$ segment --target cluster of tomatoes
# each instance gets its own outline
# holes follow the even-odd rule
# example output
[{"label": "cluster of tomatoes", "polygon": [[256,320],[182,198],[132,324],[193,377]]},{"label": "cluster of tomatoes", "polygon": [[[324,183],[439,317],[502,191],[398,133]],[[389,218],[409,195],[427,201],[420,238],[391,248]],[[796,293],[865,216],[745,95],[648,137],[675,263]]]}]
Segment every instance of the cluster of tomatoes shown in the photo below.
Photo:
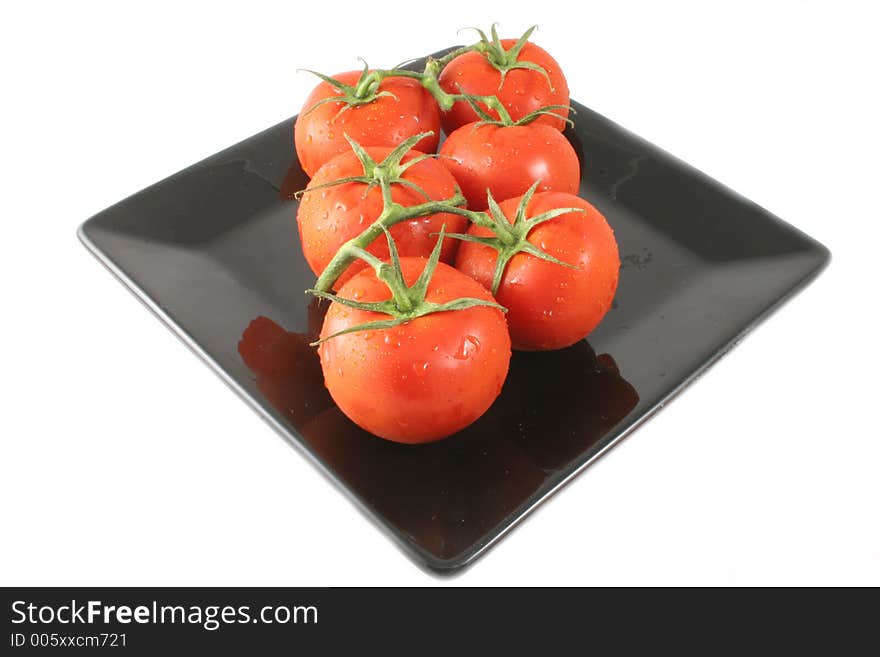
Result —
[{"label": "cluster of tomatoes", "polygon": [[[311,180],[301,196],[297,220],[304,255],[318,279],[312,294],[330,300],[318,345],[325,385],[342,412],[374,435],[398,442],[423,443],[449,436],[478,419],[498,397],[506,378],[512,350],[557,350],[581,340],[596,327],[610,307],[616,290],[620,263],[613,232],[600,212],[577,195],[581,170],[575,151],[563,134],[569,112],[569,89],[558,64],[548,53],[528,40],[532,29],[518,39],[499,39],[493,26],[490,37],[479,30],[480,41],[439,58],[429,58],[423,71],[365,69],[323,78],[306,101],[294,129],[298,159]],[[441,126],[447,140],[439,145]]]}]

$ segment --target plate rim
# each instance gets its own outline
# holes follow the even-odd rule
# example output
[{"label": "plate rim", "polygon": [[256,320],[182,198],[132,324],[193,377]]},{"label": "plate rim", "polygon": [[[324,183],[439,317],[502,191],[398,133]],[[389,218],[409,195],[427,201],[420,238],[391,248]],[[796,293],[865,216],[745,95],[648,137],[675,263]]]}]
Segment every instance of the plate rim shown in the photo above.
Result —
[{"label": "plate rim", "polygon": [[355,508],[390,539],[392,543],[418,567],[431,575],[448,577],[462,573],[548,500],[655,415],[743,341],[750,332],[812,283],[828,266],[832,259],[831,251],[823,244],[784,220],[684,161],[598,113],[572,100],[573,105],[583,107],[608,124],[667,158],[676,165],[698,174],[709,184],[717,186],[718,190],[757,205],[769,220],[778,222],[808,242],[817,259],[816,263],[759,313],[752,316],[747,324],[726,342],[718,347],[692,371],[631,423],[626,426],[559,480],[547,486],[539,486],[534,493],[484,534],[485,541],[480,539],[457,555],[447,558],[438,557],[420,546],[368,505],[324,463],[306,447],[305,441],[273,415],[271,411],[245,389],[204,349],[196,338],[188,332],[140,285],[93,240],[89,233],[93,223],[101,215],[135,197],[143,191],[172,179],[182,173],[205,164],[265,133],[294,122],[296,116],[281,121],[176,172],[115,203],[81,223],[76,232],[78,239],[95,258],[186,346],[283,439],[304,456],[333,485],[342,492]]}]

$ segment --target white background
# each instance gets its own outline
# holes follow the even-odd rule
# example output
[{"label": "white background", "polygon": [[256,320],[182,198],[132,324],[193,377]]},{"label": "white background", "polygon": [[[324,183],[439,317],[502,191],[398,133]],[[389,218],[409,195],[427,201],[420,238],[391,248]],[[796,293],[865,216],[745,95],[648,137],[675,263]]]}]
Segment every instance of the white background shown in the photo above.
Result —
[{"label": "white background", "polygon": [[[880,584],[880,432],[877,428],[878,358],[877,316],[880,201],[877,15],[864,3],[731,3],[726,10],[703,3],[500,3],[486,10],[471,2],[383,3],[142,3],[8,3],[0,11],[2,216],[2,392],[0,474],[0,584],[103,585]],[[414,566],[295,450],[289,447],[90,256],[74,237],[79,223],[117,200],[299,111],[314,79],[294,71],[299,66],[333,72],[355,68],[357,54],[382,67],[471,38],[455,34],[459,26],[487,26],[496,19],[507,36],[539,22],[535,40],[553,53],[566,71],[573,97],[708,173],[828,245],[835,256],[829,269],[669,407],[550,501],[468,571],[455,579],[437,579]]]}]

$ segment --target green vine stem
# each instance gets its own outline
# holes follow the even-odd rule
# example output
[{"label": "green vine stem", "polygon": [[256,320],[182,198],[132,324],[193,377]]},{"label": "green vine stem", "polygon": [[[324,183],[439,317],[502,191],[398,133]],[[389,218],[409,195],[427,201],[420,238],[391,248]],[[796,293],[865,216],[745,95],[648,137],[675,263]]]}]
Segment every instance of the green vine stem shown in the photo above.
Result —
[{"label": "green vine stem", "polygon": [[340,101],[343,105],[336,116],[354,107],[370,103],[383,96],[394,96],[389,91],[380,91],[381,82],[388,77],[405,77],[417,80],[435,99],[442,111],[449,111],[457,101],[482,104],[490,110],[494,110],[505,125],[513,124],[508,111],[496,95],[486,96],[447,92],[439,85],[439,76],[445,66],[458,56],[470,52],[478,52],[484,55],[489,63],[501,73],[499,90],[503,87],[508,71],[515,69],[528,69],[538,72],[544,76],[552,92],[553,88],[547,71],[537,63],[518,59],[523,48],[537,26],[532,26],[509,49],[505,50],[493,24],[491,28],[491,40],[481,29],[475,28],[481,40],[474,44],[458,48],[439,58],[428,57],[423,71],[415,71],[399,68],[370,70],[363,58],[364,67],[358,82],[353,85],[347,85],[336,79],[308,69],[302,69],[313,74],[334,87],[340,92],[338,96],[324,98],[307,109],[303,114],[308,114],[321,104]]},{"label": "green vine stem", "polygon": [[495,237],[481,237],[458,233],[447,233],[449,237],[465,241],[477,242],[498,250],[498,256],[493,277],[492,294],[496,293],[507,264],[514,255],[523,252],[561,266],[574,267],[541,250],[526,239],[535,226],[566,213],[584,211],[580,208],[557,208],[530,218],[526,217],[526,210],[541,181],[536,181],[523,196],[517,208],[513,223],[508,222],[491,192],[487,190],[488,211],[472,211],[464,207],[465,199],[457,186],[452,197],[440,200],[429,200],[412,206],[403,206],[392,199],[391,185],[400,184],[414,188],[427,198],[427,194],[412,182],[401,177],[409,167],[433,155],[422,154],[402,164],[403,159],[416,143],[432,133],[428,132],[416,135],[401,143],[380,162],[376,162],[356,141],[345,135],[363,168],[364,175],[343,178],[307,188],[297,193],[298,197],[310,192],[332,186],[354,182],[366,184],[365,195],[372,186],[377,186],[382,190],[383,210],[375,220],[357,236],[343,243],[318,278],[311,293],[321,296],[326,295],[338,279],[355,260],[360,259],[374,264],[380,260],[365,250],[371,243],[397,223],[438,213],[457,214],[494,233]]},{"label": "green vine stem", "polygon": [[[470,218],[474,213],[458,206],[465,205],[465,199],[458,187],[450,198],[433,201],[420,187],[402,177],[411,166],[434,155],[422,153],[406,162],[401,162],[406,154],[422,139],[434,133],[428,132],[412,136],[397,146],[380,162],[376,162],[363,147],[347,135],[345,136],[363,168],[363,176],[348,177],[309,187],[297,193],[298,197],[322,188],[353,182],[367,184],[364,194],[377,185],[382,193],[383,209],[377,218],[356,237],[345,242],[335,254],[315,283],[315,291],[327,292],[352,262],[359,258],[363,259],[363,253],[368,246],[385,231],[397,223],[438,213],[462,214]],[[405,206],[393,200],[391,190],[393,184],[403,185],[415,190],[425,197],[426,201],[415,205]]]},{"label": "green vine stem", "polygon": [[462,297],[440,304],[426,301],[428,287],[438,264],[445,230],[444,226],[422,272],[412,286],[408,286],[404,278],[397,248],[389,231],[383,227],[390,253],[390,262],[385,262],[368,252],[355,246],[351,250],[352,254],[372,267],[378,279],[385,283],[392,295],[390,300],[378,302],[361,302],[345,298],[317,289],[306,290],[311,294],[355,309],[388,315],[389,319],[377,320],[349,327],[310,344],[314,346],[340,335],[361,331],[387,329],[433,313],[462,310],[479,306],[493,307],[507,313],[505,308],[493,301],[469,297]]}]

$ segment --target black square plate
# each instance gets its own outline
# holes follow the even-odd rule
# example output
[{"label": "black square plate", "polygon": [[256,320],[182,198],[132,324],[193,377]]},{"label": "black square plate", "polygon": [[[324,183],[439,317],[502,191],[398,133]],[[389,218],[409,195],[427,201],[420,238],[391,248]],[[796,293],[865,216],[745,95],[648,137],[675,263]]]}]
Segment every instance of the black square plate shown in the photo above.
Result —
[{"label": "black square plate", "polygon": [[[425,446],[396,445],[362,432],[339,411],[324,390],[316,354],[307,344],[321,320],[321,309],[302,294],[315,280],[299,250],[293,193],[307,183],[293,150],[291,118],[144,190],[91,218],[80,228],[79,237],[94,254],[287,440],[300,447],[419,563],[435,571],[452,572],[475,560],[536,506],[641,423],[741,339],[759,321],[808,282],[829,262],[829,250],[759,207],[585,107],[575,104],[575,127],[566,133],[580,157],[583,171],[580,194],[604,213],[615,231],[623,262],[618,293],[613,309],[589,339],[563,351],[542,354],[516,353],[501,397],[481,420],[453,438]],[[246,366],[241,353],[247,354],[255,372]]]}]

